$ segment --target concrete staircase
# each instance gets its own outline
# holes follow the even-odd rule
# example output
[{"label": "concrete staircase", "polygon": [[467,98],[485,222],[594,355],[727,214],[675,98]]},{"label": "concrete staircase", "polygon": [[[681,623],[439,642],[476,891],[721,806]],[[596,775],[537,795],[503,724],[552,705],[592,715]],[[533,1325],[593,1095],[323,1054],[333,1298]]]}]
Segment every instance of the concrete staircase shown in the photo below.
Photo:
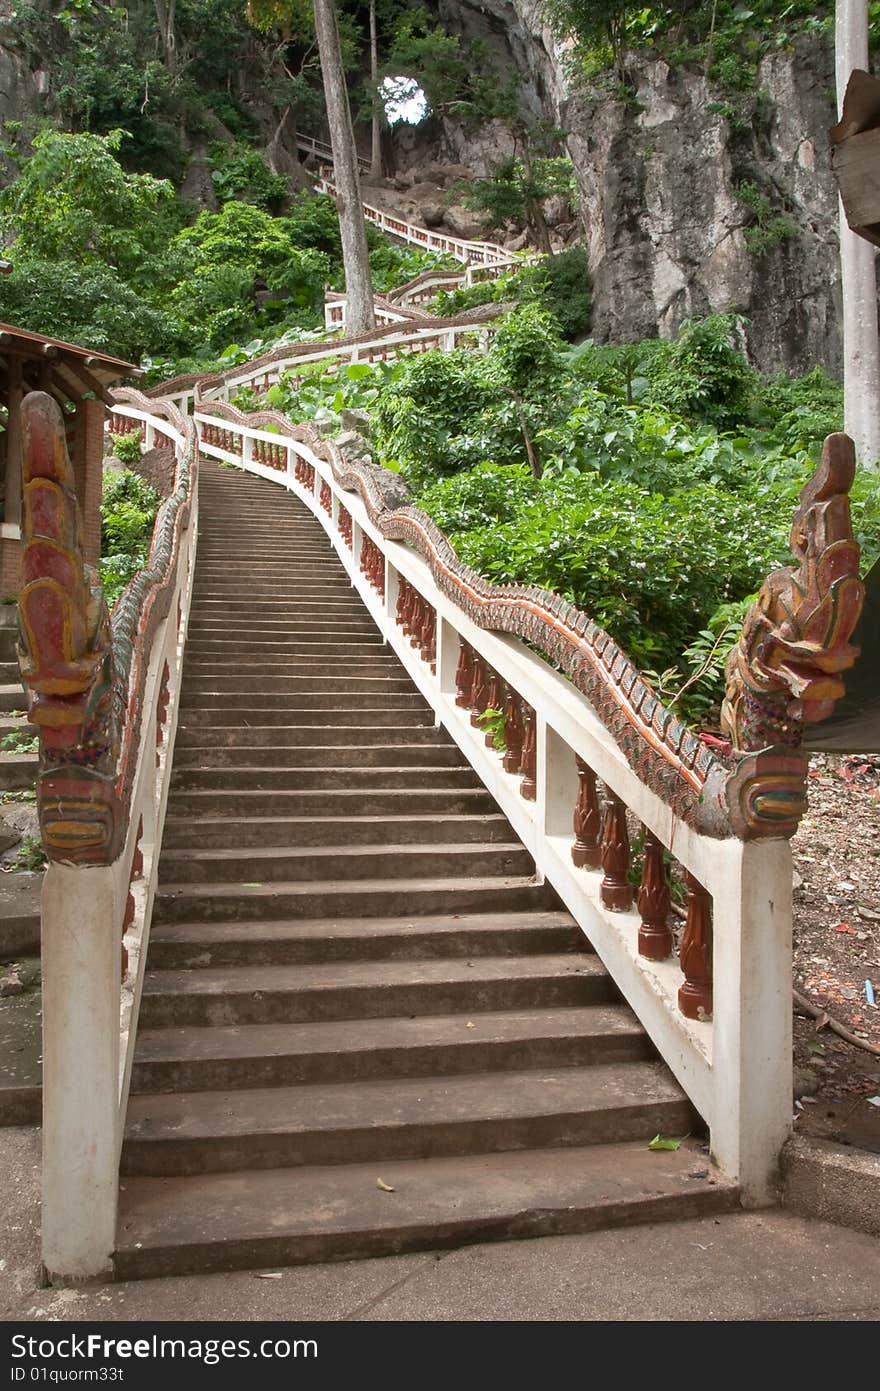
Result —
[{"label": "concrete staircase", "polygon": [[737,1198],[691,1141],[674,1154],[646,1150],[654,1134],[681,1137],[699,1131],[694,1113],[552,890],[535,883],[530,858],[374,627],[309,513],[274,485],[234,470],[202,464],[199,551],[173,775],[124,1142],[116,1272],[122,1278],[367,1256],[488,1239],[562,1232],[730,1207]]}]

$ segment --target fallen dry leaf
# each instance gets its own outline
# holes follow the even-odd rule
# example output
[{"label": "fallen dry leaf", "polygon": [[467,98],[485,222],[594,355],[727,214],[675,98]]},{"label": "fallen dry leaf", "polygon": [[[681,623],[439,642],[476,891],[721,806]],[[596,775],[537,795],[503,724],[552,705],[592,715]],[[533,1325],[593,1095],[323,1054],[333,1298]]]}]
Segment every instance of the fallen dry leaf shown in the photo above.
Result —
[{"label": "fallen dry leaf", "polygon": [[378,1189],[384,1192],[390,1193],[396,1191],[393,1187],[386,1184],[381,1177],[377,1177],[376,1185]]}]

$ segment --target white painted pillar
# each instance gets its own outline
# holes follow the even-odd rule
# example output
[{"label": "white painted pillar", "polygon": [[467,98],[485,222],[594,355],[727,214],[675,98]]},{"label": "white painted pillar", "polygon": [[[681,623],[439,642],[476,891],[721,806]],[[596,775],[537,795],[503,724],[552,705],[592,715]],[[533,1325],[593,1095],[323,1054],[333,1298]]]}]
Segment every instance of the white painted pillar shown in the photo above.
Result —
[{"label": "white painted pillar", "polygon": [[113,867],[75,868],[52,863],[46,875],[42,895],[43,1028],[43,1179],[42,1238],[43,1262],[50,1279],[73,1281],[108,1274],[115,1242],[119,1151],[119,1069],[121,946],[119,929],[122,915]]},{"label": "white painted pillar", "polygon": [[775,1202],[779,1153],[790,1131],[792,1110],[792,878],[790,844],[782,839],[749,842],[723,841],[717,845],[717,871],[713,879],[714,946],[713,1091],[715,1114],[710,1118],[713,1155],[724,1172],[739,1179],[744,1205],[754,1207]]},{"label": "white painted pillar", "polygon": [[[876,250],[870,243],[849,229],[841,202],[839,208],[840,255],[843,309],[844,371],[844,428],[854,441],[859,464],[867,468],[877,468],[880,460],[880,336],[878,332],[877,292],[875,264]],[[868,0],[837,0],[835,23],[835,51],[837,102],[840,115],[846,86],[853,69],[868,70]]]}]

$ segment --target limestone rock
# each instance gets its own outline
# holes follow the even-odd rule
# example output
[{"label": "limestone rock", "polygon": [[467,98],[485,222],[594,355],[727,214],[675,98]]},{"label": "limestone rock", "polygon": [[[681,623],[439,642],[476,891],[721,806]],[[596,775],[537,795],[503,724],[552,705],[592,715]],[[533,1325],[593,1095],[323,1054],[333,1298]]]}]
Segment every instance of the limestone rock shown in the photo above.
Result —
[{"label": "limestone rock", "polygon": [[479,213],[473,211],[459,204],[454,204],[445,210],[444,221],[446,225],[455,236],[467,239],[479,239],[484,236],[483,221]]}]

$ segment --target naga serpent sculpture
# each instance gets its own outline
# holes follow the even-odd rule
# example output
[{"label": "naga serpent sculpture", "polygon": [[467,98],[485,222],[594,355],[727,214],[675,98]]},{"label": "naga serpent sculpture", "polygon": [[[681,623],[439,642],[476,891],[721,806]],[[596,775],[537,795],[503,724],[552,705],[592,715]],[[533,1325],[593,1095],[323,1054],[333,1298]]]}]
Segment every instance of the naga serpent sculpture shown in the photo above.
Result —
[{"label": "naga serpent sculpture", "polygon": [[29,717],[41,737],[36,796],[44,848],[49,859],[76,865],[108,865],[121,854],[126,832],[141,729],[143,700],[153,634],[169,610],[181,530],[188,524],[195,445],[195,429],[168,403],[154,403],[153,410],[166,416],[185,441],[172,494],[158,510],[148,564],[131,580],[108,616],[97,571],[83,561],[82,523],[61,409],[49,394],[32,391],[22,401],[23,497],[23,583],[19,594],[20,668],[29,699]]}]

